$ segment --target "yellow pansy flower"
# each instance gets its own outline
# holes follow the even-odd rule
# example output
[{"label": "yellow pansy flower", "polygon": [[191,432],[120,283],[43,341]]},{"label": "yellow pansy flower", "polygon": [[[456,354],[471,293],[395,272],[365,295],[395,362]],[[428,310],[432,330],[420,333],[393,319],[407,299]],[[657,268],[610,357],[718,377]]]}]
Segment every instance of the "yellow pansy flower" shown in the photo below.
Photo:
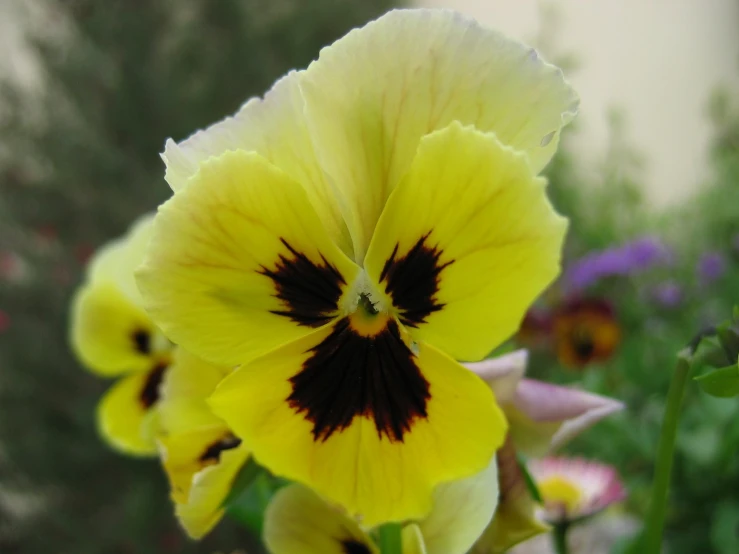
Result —
[{"label": "yellow pansy flower", "polygon": [[210,362],[240,367],[220,384],[209,402],[260,463],[276,474],[307,484],[369,525],[424,517],[432,508],[432,492],[438,484],[472,475],[486,467],[505,437],[506,423],[489,387],[455,360],[479,360],[515,331],[531,301],[556,277],[566,224],[546,199],[544,179],[536,176],[553,154],[561,128],[573,117],[577,99],[558,69],[541,61],[533,51],[455,13],[441,10],[404,10],[392,12],[337,41],[306,70],[288,74],[262,99],[249,100],[237,114],[177,145],[170,141],[165,149],[166,177],[176,194],[159,209],[147,257],[137,276],[146,307],[160,327],[181,346]]},{"label": "yellow pansy flower", "polygon": [[[265,513],[264,540],[271,554],[379,554],[379,550],[373,539],[374,533],[351,518],[339,507],[331,505],[310,489],[296,483],[278,491]],[[474,476],[440,485],[434,493],[433,508],[425,519],[405,522],[401,530],[402,554],[465,554],[490,521],[498,503],[498,477],[495,463],[491,463],[486,469]]]},{"label": "yellow pansy flower", "polygon": [[94,256],[90,263],[85,280],[74,296],[71,312],[71,344],[76,355],[87,368],[104,377],[121,377],[105,395],[98,406],[98,425],[102,435],[111,446],[125,453],[135,455],[156,455],[157,406],[159,398],[159,387],[172,360],[173,346],[162,334],[142,307],[142,301],[134,281],[133,271],[143,260],[145,247],[151,235],[153,217],[145,216],[135,223],[126,236],[107,245]]},{"label": "yellow pansy flower", "polygon": [[170,482],[176,516],[189,536],[197,539],[205,535],[218,523],[225,513],[224,503],[239,472],[247,461],[249,454],[242,441],[235,436],[223,421],[212,413],[205,400],[230,369],[206,363],[179,348],[175,356],[175,362],[168,372],[162,388],[162,397],[159,410],[162,436],[159,441],[163,466]]}]

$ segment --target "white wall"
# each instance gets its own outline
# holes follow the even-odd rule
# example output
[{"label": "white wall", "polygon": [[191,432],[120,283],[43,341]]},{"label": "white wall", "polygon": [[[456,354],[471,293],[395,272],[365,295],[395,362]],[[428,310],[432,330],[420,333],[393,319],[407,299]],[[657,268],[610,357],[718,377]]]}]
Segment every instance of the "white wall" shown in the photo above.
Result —
[{"label": "white wall", "polygon": [[540,32],[543,7],[557,6],[560,25],[556,37],[556,53],[575,53],[580,67],[568,76],[581,96],[580,132],[574,144],[591,164],[602,156],[608,135],[607,114],[611,107],[625,108],[628,141],[645,154],[645,179],[648,184],[648,197],[656,205],[665,205],[685,197],[698,186],[707,174],[706,154],[711,128],[705,116],[707,101],[714,86],[731,82],[739,93],[739,0],[561,0],[550,2],[531,0],[416,0],[425,6],[448,7],[464,12],[521,40],[532,42]]}]

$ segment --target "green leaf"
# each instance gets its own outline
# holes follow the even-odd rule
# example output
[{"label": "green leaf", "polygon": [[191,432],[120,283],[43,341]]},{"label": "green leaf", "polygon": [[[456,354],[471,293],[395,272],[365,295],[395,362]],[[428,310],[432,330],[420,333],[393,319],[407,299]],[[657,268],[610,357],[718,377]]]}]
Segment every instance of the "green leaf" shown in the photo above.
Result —
[{"label": "green leaf", "polygon": [[733,364],[726,367],[714,370],[694,378],[706,393],[716,397],[725,398],[731,397],[739,395],[739,366]]},{"label": "green leaf", "polygon": [[736,362],[739,358],[739,336],[736,331],[728,322],[717,327],[717,334],[721,344],[728,358],[729,362]]},{"label": "green leaf", "polygon": [[251,485],[265,470],[251,458],[244,465],[240,470],[235,479],[231,490],[222,505],[227,507],[238,501],[240,497]]},{"label": "green leaf", "polygon": [[265,511],[278,487],[282,484],[264,470],[256,478],[242,493],[237,499],[228,506],[227,511],[228,515],[251,531],[257,536],[261,536],[263,528]]},{"label": "green leaf", "polygon": [[697,347],[695,352],[692,356],[694,367],[706,366],[715,367],[722,367],[734,360],[727,358],[726,351],[720,342],[718,337],[714,336],[707,336],[702,338]]},{"label": "green leaf", "polygon": [[540,492],[533,478],[529,472],[526,463],[519,456],[518,461],[519,467],[522,473],[528,490],[531,495],[536,502],[541,503],[543,502]]},{"label": "green leaf", "polygon": [[379,528],[378,535],[381,554],[402,554],[402,543],[401,534],[402,526],[398,523],[388,523],[383,525]]}]

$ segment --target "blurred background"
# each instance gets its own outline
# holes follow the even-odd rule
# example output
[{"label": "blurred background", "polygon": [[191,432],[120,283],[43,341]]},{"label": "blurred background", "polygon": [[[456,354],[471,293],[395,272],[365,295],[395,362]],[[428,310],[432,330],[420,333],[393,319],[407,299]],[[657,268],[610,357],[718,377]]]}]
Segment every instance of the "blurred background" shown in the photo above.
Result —
[{"label": "blurred background", "polygon": [[[324,45],[398,4],[390,0],[0,0],[0,553],[186,553],[242,550],[260,552],[251,535],[227,519],[201,544],[186,540],[174,521],[163,474],[155,461],[126,459],[108,450],[96,435],[93,409],[108,384],[84,371],[68,351],[68,302],[94,249],[122,233],[138,215],[152,210],[169,195],[159,154],[167,136],[178,140],[236,110],[247,97],[261,94],[287,69],[305,67]],[[638,520],[645,512],[664,400],[676,352],[704,328],[729,317],[739,295],[739,8],[737,0],[604,0],[597,2],[516,0],[425,0],[425,5],[457,8],[536,46],[547,59],[562,66],[582,97],[582,114],[565,136],[560,153],[547,170],[555,203],[572,221],[562,277],[538,303],[514,343],[533,349],[530,374],[552,381],[571,383],[623,400],[629,408],[578,439],[567,451],[616,465],[630,492],[622,511]],[[736,401],[710,398],[693,387],[688,394],[680,435],[667,534],[667,552],[735,554],[739,549],[739,407]],[[605,325],[618,329],[618,341],[572,357],[572,321],[596,343]]]}]

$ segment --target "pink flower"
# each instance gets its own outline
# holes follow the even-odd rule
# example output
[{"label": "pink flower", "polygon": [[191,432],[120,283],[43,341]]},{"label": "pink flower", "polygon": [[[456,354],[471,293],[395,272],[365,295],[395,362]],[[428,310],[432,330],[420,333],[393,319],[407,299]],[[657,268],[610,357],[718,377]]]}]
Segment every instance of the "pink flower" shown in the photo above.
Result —
[{"label": "pink flower", "polygon": [[611,505],[624,499],[626,494],[614,467],[580,458],[550,458],[529,462],[529,470],[538,488],[543,501],[542,519],[552,524],[560,524],[591,516]]},{"label": "pink flower", "polygon": [[28,265],[24,259],[14,251],[0,251],[0,279],[12,283],[18,283],[27,278],[29,272]]},{"label": "pink flower", "polygon": [[544,456],[548,451],[558,448],[605,417],[623,409],[624,404],[616,400],[576,389],[524,378],[528,357],[527,350],[519,350],[502,356],[480,362],[464,364],[465,366],[483,378],[492,388],[509,421],[509,433],[516,449],[529,456]]}]

